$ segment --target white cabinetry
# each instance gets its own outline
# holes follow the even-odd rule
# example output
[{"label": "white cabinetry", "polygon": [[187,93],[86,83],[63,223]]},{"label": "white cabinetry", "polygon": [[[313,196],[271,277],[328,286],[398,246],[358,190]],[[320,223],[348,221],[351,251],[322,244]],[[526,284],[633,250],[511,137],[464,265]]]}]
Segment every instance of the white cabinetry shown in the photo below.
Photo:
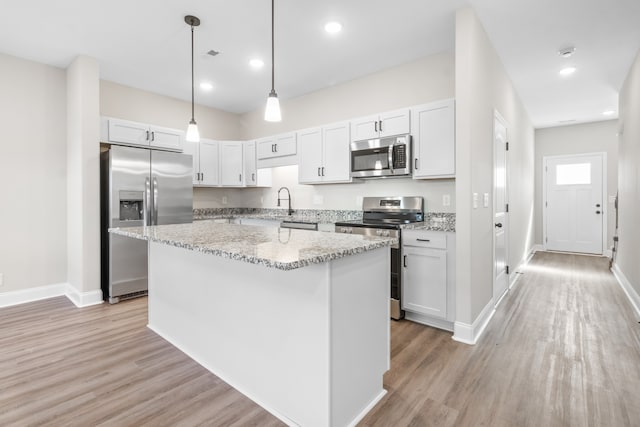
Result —
[{"label": "white cabinetry", "polygon": [[408,109],[402,109],[352,120],[351,123],[351,141],[358,141],[403,134],[408,134],[410,131],[410,113]]},{"label": "white cabinetry", "polygon": [[220,178],[220,182],[222,186],[243,187],[243,142],[239,141],[220,141],[220,169],[221,173]]},{"label": "white cabinetry", "polygon": [[218,142],[202,138],[199,143],[185,141],[184,153],[192,155],[193,159],[193,184],[199,186],[219,186],[219,151]]},{"label": "white cabinetry", "polygon": [[172,129],[130,121],[105,117],[103,116],[101,126],[101,139],[105,142],[124,145],[160,148],[175,151],[182,151],[184,143],[184,132],[179,130]]},{"label": "white cabinetry", "polygon": [[279,135],[258,140],[257,157],[259,159],[264,159],[276,157],[295,155],[296,153],[296,133],[288,133]]},{"label": "white cabinetry", "polygon": [[455,316],[455,239],[454,233],[449,233],[433,231],[405,230],[402,236],[403,273],[402,284],[402,306],[407,319],[447,330],[453,330],[453,323]]},{"label": "white cabinetry", "polygon": [[447,178],[455,176],[455,104],[453,99],[411,108],[411,132],[413,139],[413,179],[436,178]]},{"label": "white cabinetry", "polygon": [[350,171],[350,165],[349,136],[350,130],[348,121],[325,126],[321,128],[310,129],[298,132],[298,163],[299,183],[306,184],[351,182]]},{"label": "white cabinetry", "polygon": [[256,159],[256,141],[249,141],[245,142],[244,149],[244,168],[245,186],[257,186],[258,180],[257,166]]}]

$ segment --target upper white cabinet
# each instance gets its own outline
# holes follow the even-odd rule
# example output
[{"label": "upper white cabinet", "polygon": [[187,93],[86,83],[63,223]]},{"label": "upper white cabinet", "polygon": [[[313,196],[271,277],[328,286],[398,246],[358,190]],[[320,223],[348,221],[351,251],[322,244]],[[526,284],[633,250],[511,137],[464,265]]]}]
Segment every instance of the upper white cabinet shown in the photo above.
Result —
[{"label": "upper white cabinet", "polygon": [[350,129],[348,121],[298,132],[298,173],[299,183],[308,184],[344,182],[350,182],[350,162],[349,139]]},{"label": "upper white cabinet", "polygon": [[296,133],[292,132],[261,139],[257,141],[257,159],[266,159],[276,157],[296,155]]},{"label": "upper white cabinet", "polygon": [[248,141],[244,143],[244,184],[248,187],[270,187],[272,184],[272,174],[270,168],[257,169],[257,149],[255,141]]},{"label": "upper white cabinet", "polygon": [[243,178],[243,147],[244,143],[240,141],[220,141],[220,182],[222,186],[242,187],[244,185]]},{"label": "upper white cabinet", "polygon": [[413,179],[437,178],[449,178],[455,176],[455,101],[451,99],[411,108],[411,132],[413,139]]},{"label": "upper white cabinet", "polygon": [[403,134],[408,134],[410,131],[410,113],[408,109],[402,109],[352,120],[351,123],[351,141],[358,141]]},{"label": "upper white cabinet", "polygon": [[219,186],[219,142],[202,138],[199,143],[185,141],[184,153],[192,155],[193,159],[193,184],[199,186]]},{"label": "upper white cabinet", "polygon": [[101,125],[101,136],[103,141],[118,144],[160,148],[175,151],[182,151],[184,143],[184,132],[179,130],[172,129],[130,121],[118,119],[103,117]]}]

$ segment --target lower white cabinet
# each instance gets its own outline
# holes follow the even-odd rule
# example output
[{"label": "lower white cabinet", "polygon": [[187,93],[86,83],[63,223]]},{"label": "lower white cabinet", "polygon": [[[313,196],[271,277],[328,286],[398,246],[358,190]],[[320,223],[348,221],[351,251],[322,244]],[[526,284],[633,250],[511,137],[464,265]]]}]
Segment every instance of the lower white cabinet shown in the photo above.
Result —
[{"label": "lower white cabinet", "polygon": [[402,236],[403,271],[402,284],[402,308],[405,312],[405,317],[409,320],[452,331],[455,318],[455,234],[435,231],[413,230],[404,230]]}]

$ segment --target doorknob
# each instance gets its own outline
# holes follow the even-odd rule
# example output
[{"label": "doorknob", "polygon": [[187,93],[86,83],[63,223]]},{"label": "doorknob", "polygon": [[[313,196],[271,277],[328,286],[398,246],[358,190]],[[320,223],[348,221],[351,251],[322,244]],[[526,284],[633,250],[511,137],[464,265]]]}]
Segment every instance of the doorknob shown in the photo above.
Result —
[{"label": "doorknob", "polygon": [[495,225],[494,223],[495,227],[500,228],[502,228],[503,224],[502,226],[502,223],[495,223]]}]

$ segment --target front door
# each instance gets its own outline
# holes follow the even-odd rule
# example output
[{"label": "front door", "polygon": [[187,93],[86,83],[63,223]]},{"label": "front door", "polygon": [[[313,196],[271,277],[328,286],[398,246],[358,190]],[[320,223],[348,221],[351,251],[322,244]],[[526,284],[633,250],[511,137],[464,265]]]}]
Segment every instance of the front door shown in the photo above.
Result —
[{"label": "front door", "polygon": [[508,225],[508,193],[507,182],[508,170],[507,153],[508,149],[507,134],[507,129],[505,121],[496,113],[494,121],[494,202],[493,209],[494,215],[493,219],[494,225],[494,287],[493,291],[494,301],[497,305],[507,290],[509,279],[509,275],[507,263]]},{"label": "front door", "polygon": [[591,154],[568,156],[557,156],[545,158],[544,163],[545,186],[546,192],[543,202],[546,235],[545,240],[547,250],[597,254],[603,254],[603,219],[604,215],[603,192],[603,172],[604,154]]}]

